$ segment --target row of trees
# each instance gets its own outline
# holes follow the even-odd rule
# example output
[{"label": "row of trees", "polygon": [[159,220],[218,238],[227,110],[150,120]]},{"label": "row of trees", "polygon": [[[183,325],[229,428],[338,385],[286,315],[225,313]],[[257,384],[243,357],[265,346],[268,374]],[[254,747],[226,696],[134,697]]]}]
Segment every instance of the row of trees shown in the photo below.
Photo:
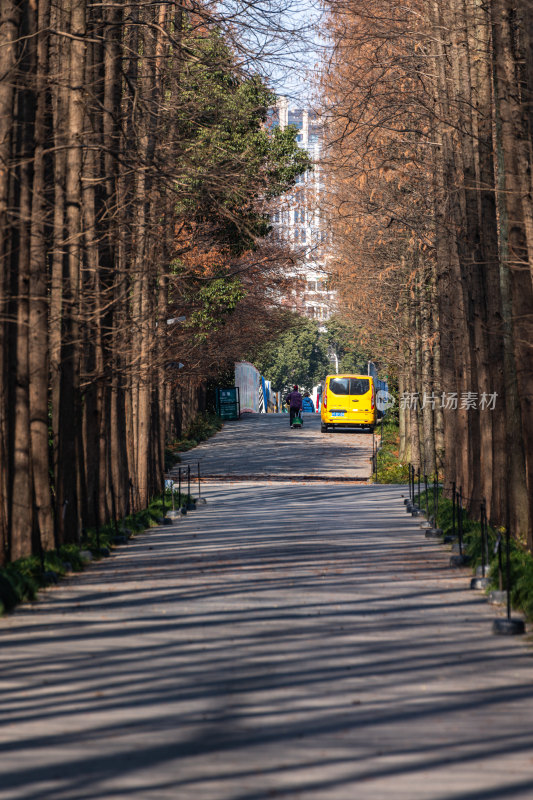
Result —
[{"label": "row of trees", "polygon": [[[446,481],[461,486],[474,514],[485,497],[492,521],[510,526],[519,538],[533,547],[533,214],[532,174],[533,6],[529,0],[412,0],[383,4],[374,0],[325,0],[332,54],[321,76],[324,110],[329,120],[329,177],[331,216],[337,245],[334,268],[338,289],[352,318],[365,329],[381,359],[397,372],[400,391],[411,398],[402,416],[402,454],[427,471],[443,466]],[[413,404],[411,394],[417,393],[421,402]]]},{"label": "row of trees", "polygon": [[295,130],[265,132],[264,121],[274,96],[248,67],[234,45],[238,18],[232,15],[226,33],[211,7],[174,2],[90,3],[85,0],[3,0],[0,10],[0,422],[0,563],[79,539],[82,529],[146,506],[151,496],[161,489],[165,438],[177,430],[194,410],[196,389],[205,378],[245,352],[255,336],[270,336],[280,327],[272,308],[276,285],[283,283],[283,252],[260,242],[268,229],[265,213],[270,198],[285,191],[309,163],[295,143]]}]

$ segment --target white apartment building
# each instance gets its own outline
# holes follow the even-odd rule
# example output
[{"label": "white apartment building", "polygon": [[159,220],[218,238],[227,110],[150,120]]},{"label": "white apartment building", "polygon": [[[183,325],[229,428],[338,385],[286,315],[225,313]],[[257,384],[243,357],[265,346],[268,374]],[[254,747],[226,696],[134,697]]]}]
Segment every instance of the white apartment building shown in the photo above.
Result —
[{"label": "white apartment building", "polygon": [[324,188],[321,161],[321,151],[323,140],[323,124],[319,117],[304,109],[289,109],[288,98],[280,97],[275,108],[271,109],[269,124],[272,128],[278,125],[283,129],[290,125],[298,128],[297,141],[299,146],[308,151],[314,168],[298,177],[295,188],[291,192],[280,199],[279,208],[271,217],[274,238],[286,240],[301,258],[294,274],[299,287],[295,304],[309,317],[325,322],[335,310],[335,292],[328,289],[327,261],[328,232],[321,211],[321,194]]}]

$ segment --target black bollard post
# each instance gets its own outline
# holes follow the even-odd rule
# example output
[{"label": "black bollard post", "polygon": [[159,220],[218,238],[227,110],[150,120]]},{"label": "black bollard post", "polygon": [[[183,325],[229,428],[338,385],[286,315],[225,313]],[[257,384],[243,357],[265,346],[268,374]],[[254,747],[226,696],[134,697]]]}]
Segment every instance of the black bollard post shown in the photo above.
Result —
[{"label": "black bollard post", "polygon": [[130,499],[130,513],[133,514],[135,506],[134,501],[134,485],[132,480],[130,476],[129,482],[129,486],[130,492],[129,491]]},{"label": "black bollard post", "polygon": [[407,513],[412,513],[413,508],[412,487],[412,483],[411,481],[412,477],[411,466],[411,462],[408,465],[408,477],[409,491],[409,495],[408,499],[404,500],[404,505],[405,503]]},{"label": "black bollard post", "polygon": [[127,537],[124,533],[119,535],[117,513],[115,493],[114,484],[111,480],[110,485],[112,508],[112,515],[115,534],[114,538],[116,543],[123,543],[127,542]]},{"label": "black bollard post", "polygon": [[423,516],[423,513],[421,509],[421,469],[419,466],[417,469],[417,489],[416,502],[413,507],[412,516],[417,517]]},{"label": "black bollard post", "polygon": [[462,558],[463,555],[463,527],[462,490],[462,486],[460,486],[458,494],[458,533],[459,553]]},{"label": "black bollard post", "polygon": [[187,511],[185,503],[183,502],[182,493],[182,476],[181,467],[178,468],[179,491],[179,499],[180,511],[182,515],[186,515]]},{"label": "black bollard post", "polygon": [[484,498],[480,507],[481,529],[482,564],[482,577],[486,579],[486,574],[488,566],[487,549],[487,538],[488,536],[486,518],[486,502]]},{"label": "black bollard post", "polygon": [[94,493],[93,498],[95,519],[96,535],[96,543],[97,551],[100,555],[100,535],[99,512],[97,492],[96,485],[94,488]]},{"label": "black bollard post", "polygon": [[483,500],[484,516],[485,538],[485,562],[487,566],[487,570],[491,569],[490,568],[490,553],[489,524],[487,514],[487,505],[485,497]]},{"label": "black bollard post", "polygon": [[455,480],[452,484],[452,534],[455,539],[456,536],[456,485]]},{"label": "black bollard post", "polygon": [[511,579],[510,556],[510,532],[508,526],[505,533],[506,549],[506,578],[507,600],[507,619],[510,620],[511,614]]},{"label": "black bollard post", "polygon": [[201,474],[200,463],[198,460],[197,467],[198,489],[198,498],[197,503],[204,504],[206,504],[206,500],[201,497]]},{"label": "black bollard post", "polygon": [[44,576],[46,570],[45,569],[45,559],[43,547],[41,539],[41,538],[40,534],[37,538],[38,538],[39,559],[40,559],[41,572]]},{"label": "black bollard post", "polygon": [[436,510],[437,508],[436,504],[435,489],[435,476],[433,482],[432,493],[432,515],[430,519],[430,527],[426,530],[425,534],[426,538],[442,539],[443,531],[438,527],[437,514]]},{"label": "black bollard post", "polygon": [[525,624],[521,619],[511,618],[511,575],[510,554],[511,550],[510,545],[509,514],[507,514],[507,524],[505,532],[506,546],[506,580],[507,602],[507,614],[506,618],[500,618],[493,621],[493,633],[497,635],[520,635],[525,633]]},{"label": "black bollard post", "polygon": [[463,502],[462,487],[460,487],[457,496],[457,515],[458,547],[458,551],[459,555],[450,557],[450,567],[461,567],[466,565],[470,562],[470,557],[464,554],[463,549]]},{"label": "black bollard post", "polygon": [[455,482],[452,482],[451,487],[452,511],[452,518],[451,533],[447,534],[444,538],[444,543],[446,544],[455,542],[457,537],[456,536],[456,493]]},{"label": "black bollard post", "polygon": [[436,491],[435,498],[435,526],[438,527],[438,523],[439,501],[439,478],[438,469],[436,469],[435,474],[435,493]]},{"label": "black bollard post", "polygon": [[485,589],[488,585],[488,579],[486,574],[488,563],[487,540],[488,536],[486,516],[486,507],[485,500],[483,500],[480,505],[480,527],[481,549],[481,554],[482,560],[480,574],[478,573],[471,581],[470,587],[473,589]]},{"label": "black bollard post", "polygon": [[187,506],[187,510],[195,510],[196,507],[192,500],[191,493],[191,469],[189,464],[187,467]]},{"label": "black bollard post", "polygon": [[409,496],[406,498],[404,498],[404,505],[407,506],[410,504],[410,463],[408,466],[409,486]]},{"label": "black bollard post", "polygon": [[[172,524],[173,518],[171,517],[167,517],[166,494],[167,488],[167,480],[163,475],[163,480],[162,507],[162,514],[163,512],[162,520],[162,524],[168,525]],[[168,481],[170,484],[173,499],[173,481],[169,479]]]},{"label": "black bollard post", "polygon": [[498,551],[498,561],[499,583],[499,591],[503,594],[503,563],[502,554],[501,539],[501,535],[502,534],[498,533],[497,545]]},{"label": "black bollard post", "polygon": [[428,481],[428,477],[426,473],[424,473],[424,479],[425,501],[425,515],[426,519],[421,523],[420,528],[427,530],[431,528],[433,524],[430,522],[429,507],[429,498]]}]

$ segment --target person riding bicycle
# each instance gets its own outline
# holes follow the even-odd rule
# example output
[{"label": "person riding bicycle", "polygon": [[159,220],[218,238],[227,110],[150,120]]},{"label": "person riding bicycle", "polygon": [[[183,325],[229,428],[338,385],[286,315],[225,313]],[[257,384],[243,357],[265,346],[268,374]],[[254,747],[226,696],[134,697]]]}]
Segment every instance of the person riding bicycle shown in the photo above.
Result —
[{"label": "person riding bicycle", "polygon": [[302,396],[298,389],[298,385],[294,385],[293,390],[289,393],[285,399],[285,402],[289,405],[290,419],[290,427],[293,428],[293,421],[295,416],[300,414],[302,406]]}]

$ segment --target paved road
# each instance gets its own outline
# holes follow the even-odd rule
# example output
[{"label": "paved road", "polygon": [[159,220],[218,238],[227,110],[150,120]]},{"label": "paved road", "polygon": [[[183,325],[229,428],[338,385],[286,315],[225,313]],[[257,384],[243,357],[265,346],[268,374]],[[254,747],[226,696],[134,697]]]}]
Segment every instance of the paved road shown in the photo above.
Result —
[{"label": "paved road", "polygon": [[258,415],[246,414],[238,421],[226,422],[223,429],[214,437],[191,451],[182,455],[182,465],[200,463],[202,475],[213,477],[277,477],[300,476],[365,480],[371,475],[372,434],[351,429],[339,429],[324,434],[320,432],[320,416],[316,414],[303,414],[304,424],[302,429],[289,429],[289,414],[266,414]]},{"label": "paved road", "polygon": [[347,484],[240,482],[206,486],[208,503],[171,526],[151,530],[68,583],[46,591],[41,602],[0,621],[1,657],[0,799],[5,800],[315,800],[532,800],[533,790],[533,661],[529,644],[492,637],[490,623],[496,612],[477,593],[468,591],[468,573],[450,571],[445,549],[427,540],[403,508],[398,488]]}]

